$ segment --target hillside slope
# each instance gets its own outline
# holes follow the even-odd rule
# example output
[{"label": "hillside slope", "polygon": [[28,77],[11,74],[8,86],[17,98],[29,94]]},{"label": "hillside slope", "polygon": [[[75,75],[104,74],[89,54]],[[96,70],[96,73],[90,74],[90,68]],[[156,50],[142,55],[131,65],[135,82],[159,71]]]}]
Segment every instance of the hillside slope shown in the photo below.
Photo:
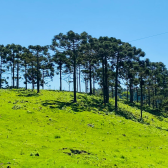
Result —
[{"label": "hillside slope", "polygon": [[107,107],[103,106],[101,98],[84,94],[77,94],[78,103],[72,103],[73,97],[73,92],[43,91],[38,94],[32,91],[16,90],[0,90],[0,167],[3,168],[9,167],[14,168],[85,168],[93,168],[97,167],[108,168],[118,167],[119,168],[126,167],[139,168],[154,167],[159,168],[168,166],[168,119],[161,116],[157,116],[143,111],[144,122],[138,122],[140,115],[140,110],[136,107],[131,107],[119,101],[119,110],[116,114],[114,111],[114,100],[111,100]]}]

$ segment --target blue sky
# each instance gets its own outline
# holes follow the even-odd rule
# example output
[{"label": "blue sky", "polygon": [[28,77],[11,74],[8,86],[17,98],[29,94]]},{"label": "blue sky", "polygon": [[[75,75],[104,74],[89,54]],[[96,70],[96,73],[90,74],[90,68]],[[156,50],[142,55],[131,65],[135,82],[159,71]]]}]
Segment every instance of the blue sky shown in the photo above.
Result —
[{"label": "blue sky", "polygon": [[[168,0],[0,0],[0,43],[5,45],[13,43],[23,45],[21,46],[36,45],[50,45],[53,37],[60,32],[65,33],[70,30],[79,33],[85,31],[94,37],[105,36],[114,37],[126,42],[130,42],[131,45],[142,49],[146,54],[146,58],[148,58],[154,62],[163,62],[168,68],[168,32],[168,21]],[[51,88],[59,89],[57,78],[55,78]],[[134,40],[158,34],[165,33],[161,35],[141,40],[133,41]],[[68,89],[68,85],[64,83],[63,88]]]}]

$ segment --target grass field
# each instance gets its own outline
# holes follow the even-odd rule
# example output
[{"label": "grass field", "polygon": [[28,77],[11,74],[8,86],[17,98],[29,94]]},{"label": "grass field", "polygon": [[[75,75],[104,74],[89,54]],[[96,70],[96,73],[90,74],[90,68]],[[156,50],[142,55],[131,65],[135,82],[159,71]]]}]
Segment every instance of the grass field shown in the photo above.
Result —
[{"label": "grass field", "polygon": [[76,168],[94,168],[98,167],[107,168],[144,168],[148,167],[153,168],[160,168],[168,167],[168,119],[161,114],[155,113],[151,110],[148,112],[143,111],[143,121],[139,123],[140,111],[137,105],[133,107],[123,103],[123,101],[119,101],[119,108],[118,112],[114,113],[114,100],[111,99],[109,104],[104,108],[101,98],[84,94],[77,94],[78,103],[73,103],[73,92],[63,92],[42,90],[39,94],[31,91],[17,90],[0,90],[0,168]]}]

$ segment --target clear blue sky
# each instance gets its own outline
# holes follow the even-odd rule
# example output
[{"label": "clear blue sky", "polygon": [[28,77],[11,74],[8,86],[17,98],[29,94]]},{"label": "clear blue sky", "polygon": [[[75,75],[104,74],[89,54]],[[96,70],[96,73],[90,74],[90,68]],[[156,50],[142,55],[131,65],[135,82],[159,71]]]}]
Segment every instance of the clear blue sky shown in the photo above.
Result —
[{"label": "clear blue sky", "polygon": [[[13,43],[23,45],[21,46],[36,45],[47,45],[51,44],[51,39],[60,32],[65,33],[70,30],[79,33],[85,31],[94,37],[105,36],[114,37],[126,42],[130,42],[132,45],[142,49],[146,54],[146,58],[148,58],[154,62],[163,62],[168,68],[168,33],[162,35],[135,41],[134,40],[158,34],[168,32],[168,1],[166,0],[0,0],[0,44],[4,44],[4,45]],[[55,81],[56,85],[52,84],[52,88],[59,88],[58,82]],[[68,89],[68,87],[64,84],[63,88]]]}]

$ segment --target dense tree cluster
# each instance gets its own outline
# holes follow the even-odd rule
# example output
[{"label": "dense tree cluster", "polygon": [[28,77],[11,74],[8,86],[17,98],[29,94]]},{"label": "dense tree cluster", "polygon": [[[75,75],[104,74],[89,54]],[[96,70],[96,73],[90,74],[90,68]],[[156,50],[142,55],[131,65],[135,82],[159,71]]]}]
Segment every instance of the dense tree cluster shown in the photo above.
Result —
[{"label": "dense tree cluster", "polygon": [[[140,48],[137,48],[126,42],[123,42],[119,39],[112,37],[104,37],[94,38],[85,32],[78,34],[70,31],[65,34],[61,33],[53,37],[51,45],[45,46],[39,46],[41,45],[34,46],[30,45],[28,48],[13,44],[4,45],[0,45],[0,88],[8,86],[6,75],[3,74],[11,71],[12,88],[19,88],[20,79],[24,78],[25,89],[27,89],[27,84],[31,82],[33,90],[37,84],[37,92],[39,92],[41,85],[44,89],[44,85],[54,77],[55,72],[60,75],[60,90],[62,90],[62,74],[68,75],[67,76],[69,84],[73,82],[74,94],[74,102],[77,102],[76,92],[81,92],[81,80],[85,81],[85,91],[95,95],[95,84],[98,83],[102,91],[103,99],[105,106],[109,101],[110,94],[115,98],[115,108],[117,111],[117,102],[119,94],[122,90],[128,102],[128,97],[130,102],[141,100],[141,105],[144,103],[154,108],[163,108],[167,110],[168,86],[168,71],[162,62],[152,62],[148,59],[140,59],[146,55]],[[73,75],[72,81],[70,78],[72,73]],[[50,50],[55,54],[50,54]]]}]

